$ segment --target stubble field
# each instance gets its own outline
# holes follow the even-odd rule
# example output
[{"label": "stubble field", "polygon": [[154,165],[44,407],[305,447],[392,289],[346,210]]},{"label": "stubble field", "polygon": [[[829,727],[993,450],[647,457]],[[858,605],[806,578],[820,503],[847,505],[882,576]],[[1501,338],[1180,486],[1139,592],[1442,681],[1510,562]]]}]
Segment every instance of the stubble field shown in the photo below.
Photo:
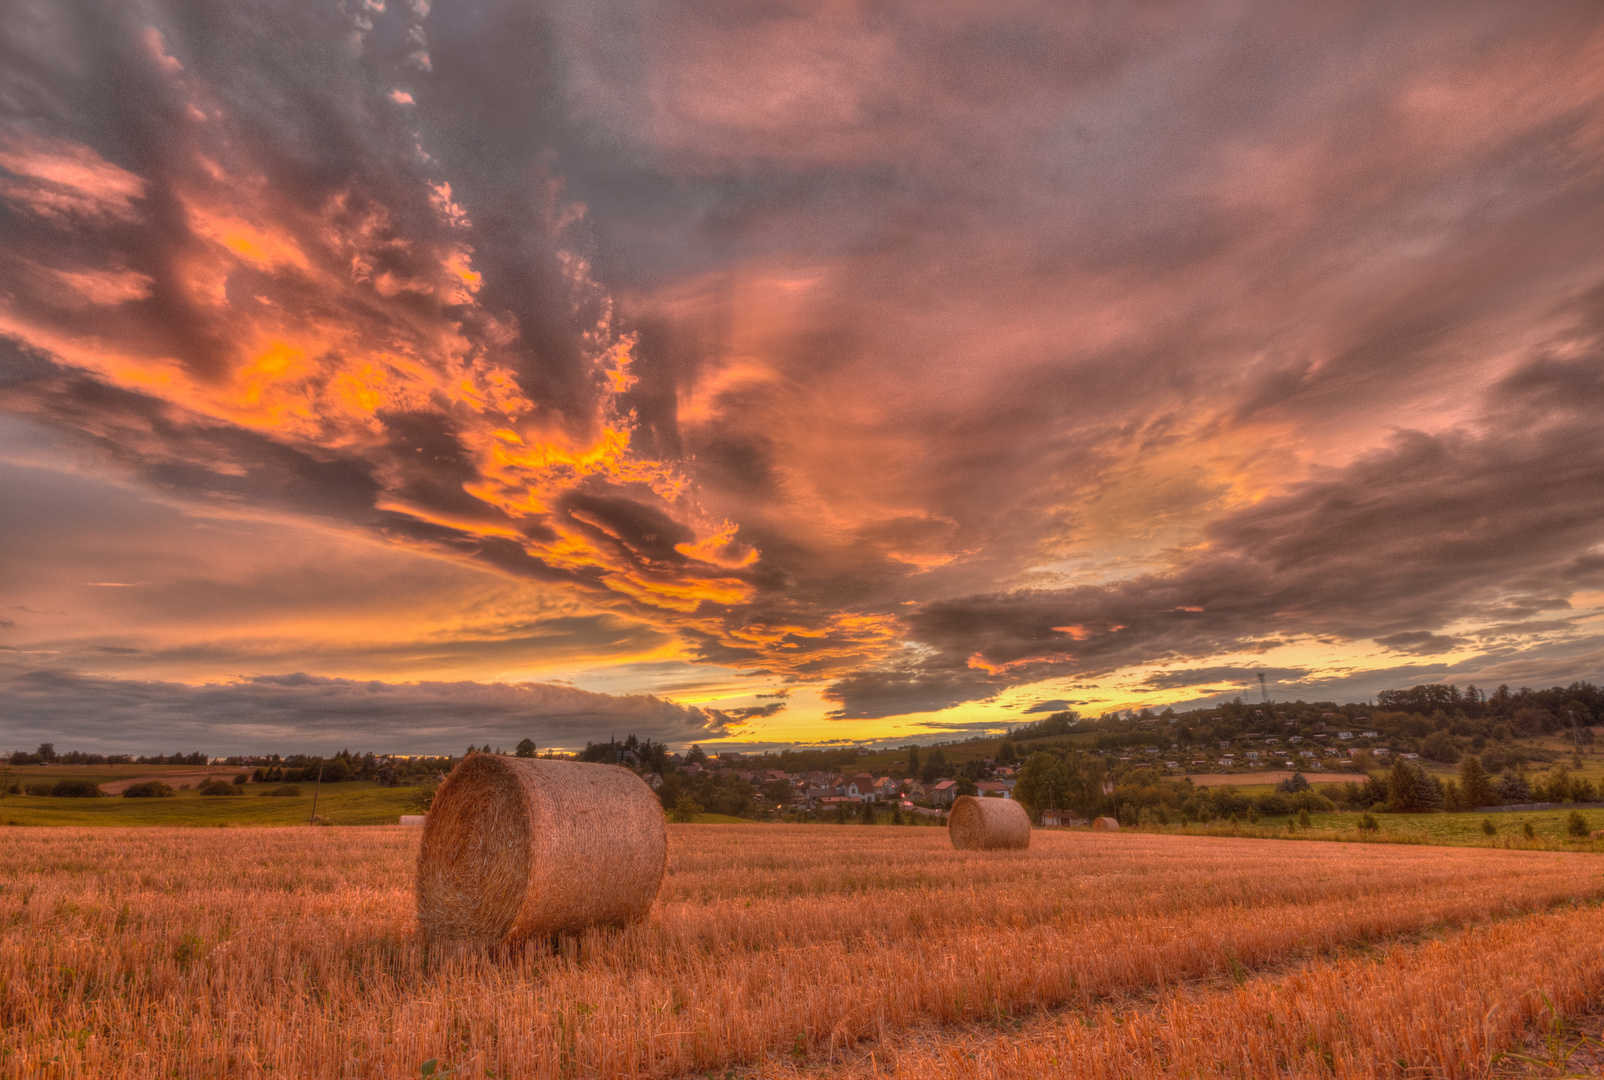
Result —
[{"label": "stubble field", "polygon": [[734,1075],[1078,1076],[1477,1076],[1545,1016],[1583,1011],[1604,989],[1604,860],[1588,854],[1122,834],[1037,833],[1028,852],[956,853],[936,828],[688,825],[671,827],[669,875],[649,921],[626,931],[586,935],[575,953],[422,950],[415,933],[410,890],[418,829],[0,829],[0,1075],[30,1077],[512,1077]]}]

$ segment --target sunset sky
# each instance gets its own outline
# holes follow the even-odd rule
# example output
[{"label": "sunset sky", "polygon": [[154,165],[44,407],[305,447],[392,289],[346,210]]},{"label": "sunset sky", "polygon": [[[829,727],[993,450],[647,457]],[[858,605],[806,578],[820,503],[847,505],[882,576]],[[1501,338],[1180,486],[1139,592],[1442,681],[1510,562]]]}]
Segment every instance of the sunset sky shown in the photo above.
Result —
[{"label": "sunset sky", "polygon": [[1422,681],[1543,686],[1604,677],[1604,17],[1598,1],[1509,3],[613,2],[609,0],[211,0],[193,3],[21,0],[0,25],[0,747],[230,753],[355,748],[418,754],[519,740],[570,748],[614,733],[740,748],[853,741],[928,742],[1019,725],[1046,712],[1205,703],[1238,694],[1263,670],[1276,697],[1351,700]]}]

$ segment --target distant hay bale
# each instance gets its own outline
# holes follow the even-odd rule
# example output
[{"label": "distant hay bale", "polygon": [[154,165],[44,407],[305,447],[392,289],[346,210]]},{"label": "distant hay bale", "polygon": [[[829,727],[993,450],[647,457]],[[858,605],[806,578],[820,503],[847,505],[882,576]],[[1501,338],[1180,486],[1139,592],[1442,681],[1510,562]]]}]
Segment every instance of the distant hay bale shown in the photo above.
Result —
[{"label": "distant hay bale", "polygon": [[1108,831],[1115,832],[1119,831],[1120,827],[1118,820],[1112,817],[1097,817],[1092,824],[1093,831]]},{"label": "distant hay bale", "polygon": [[399,820],[399,824],[403,826],[409,826],[420,827],[424,825],[426,821],[426,815],[400,815]]},{"label": "distant hay bale", "polygon": [[666,863],[666,828],[659,800],[637,775],[619,766],[471,754],[440,785],[424,824],[416,882],[418,919],[427,939],[459,939],[508,944],[596,926],[618,926],[644,918],[658,892]]},{"label": "distant hay bale", "polygon": [[949,835],[954,847],[960,850],[1023,849],[1029,846],[1031,828],[1029,816],[1022,805],[1012,799],[960,796],[953,803],[949,819]]}]

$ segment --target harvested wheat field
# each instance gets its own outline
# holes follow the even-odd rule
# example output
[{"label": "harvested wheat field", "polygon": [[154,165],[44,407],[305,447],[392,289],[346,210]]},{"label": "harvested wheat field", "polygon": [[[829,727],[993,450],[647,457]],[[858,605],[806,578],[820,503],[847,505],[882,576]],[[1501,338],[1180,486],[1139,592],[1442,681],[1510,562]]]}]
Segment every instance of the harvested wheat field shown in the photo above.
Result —
[{"label": "harvested wheat field", "polygon": [[0,1074],[9,1077],[407,1077],[430,1071],[462,1077],[749,1075],[1064,1076],[1481,1076],[1502,1049],[1521,1045],[1549,1013],[1583,1013],[1604,989],[1604,861],[1590,854],[1039,831],[1026,851],[954,852],[944,830],[877,826],[671,826],[667,876],[649,918],[624,930],[587,932],[576,952],[459,947],[425,956],[415,925],[412,875],[420,838],[417,829],[3,829],[0,838]]}]

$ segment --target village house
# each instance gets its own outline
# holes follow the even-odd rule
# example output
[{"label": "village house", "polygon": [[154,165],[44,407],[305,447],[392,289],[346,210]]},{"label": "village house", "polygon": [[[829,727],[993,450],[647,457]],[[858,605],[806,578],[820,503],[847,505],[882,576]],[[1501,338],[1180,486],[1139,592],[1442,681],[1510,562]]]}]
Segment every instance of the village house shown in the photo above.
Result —
[{"label": "village house", "polygon": [[1044,810],[1041,816],[1041,822],[1044,827],[1085,826],[1089,823],[1085,819],[1074,816],[1068,811],[1056,810]]},{"label": "village house", "polygon": [[846,781],[843,794],[860,802],[878,802],[879,794],[876,789],[875,778],[865,773],[852,776]]},{"label": "village house", "polygon": [[940,780],[928,789],[929,800],[936,806],[950,806],[956,798],[957,792],[957,782],[952,780]]},{"label": "village house", "polygon": [[982,797],[992,797],[1011,798],[1011,793],[1015,785],[1013,781],[1005,780],[998,781],[982,781],[976,784],[977,793]]}]

